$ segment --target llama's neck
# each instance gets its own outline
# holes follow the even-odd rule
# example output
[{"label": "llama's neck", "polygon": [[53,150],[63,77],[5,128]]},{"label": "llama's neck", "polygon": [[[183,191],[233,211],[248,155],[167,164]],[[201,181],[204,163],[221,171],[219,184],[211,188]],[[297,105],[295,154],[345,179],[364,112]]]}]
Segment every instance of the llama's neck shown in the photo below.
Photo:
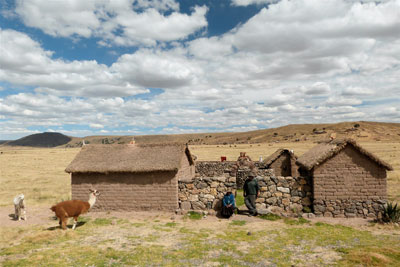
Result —
[{"label": "llama's neck", "polygon": [[96,201],[96,196],[95,195],[91,193],[89,199],[88,204],[89,202],[90,208],[92,208]]}]

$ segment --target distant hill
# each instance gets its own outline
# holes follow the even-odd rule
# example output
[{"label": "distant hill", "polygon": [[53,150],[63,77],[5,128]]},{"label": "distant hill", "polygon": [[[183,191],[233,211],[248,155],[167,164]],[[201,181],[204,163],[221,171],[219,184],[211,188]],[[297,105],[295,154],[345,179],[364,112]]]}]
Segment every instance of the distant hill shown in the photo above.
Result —
[{"label": "distant hill", "polygon": [[55,147],[63,145],[65,145],[72,140],[72,138],[67,136],[60,133],[50,132],[44,132],[46,133],[35,134],[24,137],[14,141],[9,141],[5,143],[4,144],[4,145],[13,146],[20,146],[41,147]]},{"label": "distant hill", "polygon": [[192,134],[170,135],[136,136],[135,140],[139,143],[164,142],[179,142],[198,145],[201,144],[233,144],[256,143],[281,142],[300,142],[309,141],[316,142],[330,139],[331,134],[337,138],[352,138],[361,141],[389,141],[400,142],[400,123],[367,122],[361,121],[359,122],[345,122],[330,124],[296,124],[275,128],[245,132],[233,133],[212,133]]},{"label": "distant hill", "polygon": [[225,133],[209,133],[166,135],[119,136],[88,136],[83,138],[66,136],[59,133],[46,133],[28,136],[15,141],[5,143],[4,145],[17,145],[47,147],[61,146],[70,147],[78,147],[82,146],[84,140],[86,144],[125,144],[130,142],[134,139],[136,143],[187,143],[191,145],[206,145],[259,143],[284,142],[317,142],[327,140],[332,136],[336,136],[336,138],[352,138],[358,141],[379,141],[400,142],[400,123],[394,123],[372,122],[361,121],[357,122],[345,122],[330,124],[294,124],[281,127],[247,132]]},{"label": "distant hill", "polygon": [[[361,141],[387,141],[400,142],[400,123],[367,122],[363,121],[357,122],[346,122],[330,124],[294,124],[281,127],[247,132],[226,133],[208,133],[188,134],[166,135],[119,136],[90,136],[83,138],[86,143],[99,144],[128,143],[134,139],[138,143],[167,143],[171,142],[180,143],[187,143],[193,145],[199,145],[203,144],[207,145],[230,144],[257,143],[280,142],[316,142],[329,139],[331,135],[336,136],[336,138],[351,138]],[[73,138],[68,145],[73,147],[82,145],[82,138]]]}]

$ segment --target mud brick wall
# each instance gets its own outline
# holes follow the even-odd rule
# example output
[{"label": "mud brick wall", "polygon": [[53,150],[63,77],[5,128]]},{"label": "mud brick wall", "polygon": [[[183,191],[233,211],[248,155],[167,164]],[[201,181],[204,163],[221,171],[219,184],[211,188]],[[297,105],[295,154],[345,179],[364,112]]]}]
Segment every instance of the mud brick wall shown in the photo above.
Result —
[{"label": "mud brick wall", "polygon": [[181,166],[179,170],[178,171],[176,176],[178,180],[190,180],[194,178],[195,174],[195,165],[190,165],[189,160],[188,162],[187,157],[184,153],[181,159]]},{"label": "mud brick wall", "polygon": [[274,169],[275,175],[280,176],[292,176],[291,168],[291,164],[290,155],[286,153],[285,153],[275,160],[269,167],[270,169]]},{"label": "mud brick wall", "polygon": [[93,173],[74,173],[71,175],[72,195],[72,199],[78,199],[88,201],[89,191],[90,187],[96,189],[102,194],[98,198],[92,210],[97,211],[109,211],[113,210],[117,211],[152,210],[168,210],[175,211],[178,207],[178,180],[176,176],[176,172],[153,172],[151,173],[111,173],[107,174]]},{"label": "mud brick wall", "polygon": [[387,199],[386,186],[386,170],[357,151],[349,146],[335,156],[315,169],[313,173],[314,199],[314,213],[317,215],[341,217],[375,217],[379,215]]}]

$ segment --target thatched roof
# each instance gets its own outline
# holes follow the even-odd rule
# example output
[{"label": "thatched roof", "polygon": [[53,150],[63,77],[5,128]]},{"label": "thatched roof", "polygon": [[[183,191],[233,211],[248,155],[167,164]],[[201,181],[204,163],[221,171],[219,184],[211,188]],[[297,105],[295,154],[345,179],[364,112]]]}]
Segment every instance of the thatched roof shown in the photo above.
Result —
[{"label": "thatched roof", "polygon": [[377,157],[357,144],[354,140],[350,139],[334,140],[326,143],[320,144],[314,147],[300,157],[297,161],[298,164],[308,170],[310,170],[316,166],[320,165],[337,154],[349,145],[359,152],[378,164],[388,170],[393,170],[392,166]]},{"label": "thatched roof", "polygon": [[180,168],[182,157],[185,153],[191,165],[194,164],[189,149],[183,145],[171,144],[131,145],[88,145],[84,146],[74,159],[68,166],[65,171],[69,173],[78,172],[95,172],[99,173],[120,172],[142,172],[165,171],[176,171]]},{"label": "thatched roof", "polygon": [[268,166],[270,165],[279,158],[282,154],[287,153],[290,155],[291,159],[296,160],[297,158],[292,151],[287,149],[281,149],[283,148],[279,149],[271,155],[264,160],[263,162],[264,166]]}]

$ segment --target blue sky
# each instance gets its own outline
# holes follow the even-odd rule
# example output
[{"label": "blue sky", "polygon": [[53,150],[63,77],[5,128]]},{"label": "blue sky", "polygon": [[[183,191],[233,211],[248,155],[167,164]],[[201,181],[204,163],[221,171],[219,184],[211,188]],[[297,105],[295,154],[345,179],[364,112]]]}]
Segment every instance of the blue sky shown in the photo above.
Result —
[{"label": "blue sky", "polygon": [[54,131],[73,136],[102,135],[131,135],[205,132],[246,131],[275,127],[295,123],[327,123],[363,120],[400,122],[400,0],[378,1],[332,0],[223,0],[219,1],[131,0],[110,1],[48,0],[0,0],[0,139],[15,139],[31,134],[46,131]]}]

